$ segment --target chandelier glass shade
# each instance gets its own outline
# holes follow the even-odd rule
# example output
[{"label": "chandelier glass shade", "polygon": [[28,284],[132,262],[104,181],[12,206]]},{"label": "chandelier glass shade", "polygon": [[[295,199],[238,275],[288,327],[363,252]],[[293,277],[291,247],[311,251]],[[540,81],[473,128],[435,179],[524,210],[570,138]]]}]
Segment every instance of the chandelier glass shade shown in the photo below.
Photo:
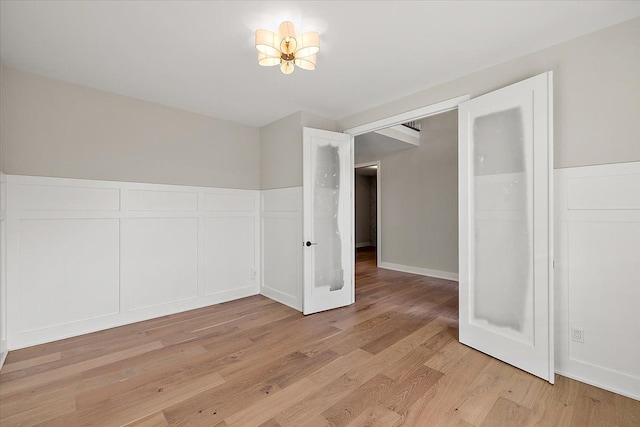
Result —
[{"label": "chandelier glass shade", "polygon": [[281,70],[284,74],[290,74],[294,71],[295,66],[307,70],[312,70],[316,69],[317,54],[319,51],[319,34],[316,32],[307,32],[296,35],[294,25],[291,21],[286,21],[279,25],[278,33],[262,29],[256,30],[255,35],[255,42],[258,53],[258,63],[262,66],[274,66],[279,65]]}]

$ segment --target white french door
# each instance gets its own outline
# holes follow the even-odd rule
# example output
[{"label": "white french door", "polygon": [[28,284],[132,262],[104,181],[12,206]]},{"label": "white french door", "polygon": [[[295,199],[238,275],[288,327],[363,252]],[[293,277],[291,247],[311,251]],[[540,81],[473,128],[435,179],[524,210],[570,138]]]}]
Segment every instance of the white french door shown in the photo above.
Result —
[{"label": "white french door", "polygon": [[459,310],[460,342],[533,374],[552,383],[554,379],[553,332],[552,209],[552,73],[548,72],[459,104],[459,243],[460,265]]},{"label": "white french door", "polygon": [[353,176],[352,139],[351,135],[309,128],[303,128],[303,245],[304,257],[303,314],[310,314],[355,303],[353,232]]}]

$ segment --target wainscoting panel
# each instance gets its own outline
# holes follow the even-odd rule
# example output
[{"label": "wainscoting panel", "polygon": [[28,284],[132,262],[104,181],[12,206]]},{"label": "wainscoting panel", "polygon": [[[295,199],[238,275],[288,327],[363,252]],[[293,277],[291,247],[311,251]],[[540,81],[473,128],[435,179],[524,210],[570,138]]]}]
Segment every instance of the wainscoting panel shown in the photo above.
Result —
[{"label": "wainscoting panel", "polygon": [[21,176],[8,175],[7,180],[7,343],[9,349],[15,349],[257,294],[260,281],[259,191]]},{"label": "wainscoting panel", "polygon": [[[638,305],[640,297],[640,162],[563,169],[555,170],[556,200],[556,266],[555,270],[556,292],[556,371],[563,375],[635,398],[640,400],[640,342],[639,338],[640,312]],[[583,330],[583,344],[572,340],[572,329]]]},{"label": "wainscoting panel", "polygon": [[20,295],[21,299],[19,331],[23,333],[115,314],[119,312],[119,219],[49,219],[31,220],[20,220],[19,228],[20,238],[20,276],[21,282]]},{"label": "wainscoting panel", "polygon": [[129,211],[174,211],[197,212],[198,208],[198,192],[172,191],[135,190],[134,190],[129,190]]},{"label": "wainscoting panel", "polygon": [[204,292],[207,296],[232,292],[237,289],[250,288],[254,287],[256,275],[255,253],[256,249],[255,237],[257,233],[254,216],[222,216],[204,218],[205,258],[205,269]]},{"label": "wainscoting panel", "polygon": [[24,211],[118,211],[120,208],[120,193],[118,188],[111,188],[71,187],[50,185],[31,185],[27,186],[23,186],[19,195],[21,208]]},{"label": "wainscoting panel", "polygon": [[635,175],[631,174],[629,175],[615,175],[591,177],[577,177],[568,179],[567,202],[569,210],[623,210],[627,209],[636,210],[640,209],[640,182]]},{"label": "wainscoting panel", "polygon": [[253,195],[233,194],[204,194],[204,211],[209,212],[254,212],[256,208],[256,199]]},{"label": "wainscoting panel", "polygon": [[[124,270],[123,295],[127,310],[134,310],[156,306],[197,297],[198,292],[197,279],[197,259],[198,227],[197,218],[137,218],[128,220],[128,239],[125,247],[127,262]],[[140,283],[153,284],[152,288],[139,286]]]},{"label": "wainscoting panel", "polygon": [[302,311],[302,282],[303,278],[302,265],[302,240],[302,187],[262,190],[262,265],[263,269],[261,289],[261,294],[298,310]]}]

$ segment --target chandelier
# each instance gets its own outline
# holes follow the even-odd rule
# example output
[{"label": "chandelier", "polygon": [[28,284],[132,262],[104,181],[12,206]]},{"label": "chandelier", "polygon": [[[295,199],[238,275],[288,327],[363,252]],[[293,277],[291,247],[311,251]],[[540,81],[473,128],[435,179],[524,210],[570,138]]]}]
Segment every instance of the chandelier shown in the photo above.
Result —
[{"label": "chandelier", "polygon": [[294,24],[288,20],[279,25],[278,34],[262,29],[256,30],[255,35],[256,47],[258,51],[258,63],[262,66],[272,66],[279,65],[281,70],[285,74],[291,74],[295,69],[294,65],[302,69],[308,70],[312,70],[316,69],[317,54],[319,51],[319,34],[316,32],[307,32],[299,34],[295,34]]}]

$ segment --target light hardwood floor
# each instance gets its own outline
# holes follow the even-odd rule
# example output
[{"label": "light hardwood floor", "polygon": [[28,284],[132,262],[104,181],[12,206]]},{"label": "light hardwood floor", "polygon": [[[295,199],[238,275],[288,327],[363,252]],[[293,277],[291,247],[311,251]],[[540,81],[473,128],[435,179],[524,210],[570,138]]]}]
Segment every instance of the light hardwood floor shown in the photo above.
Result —
[{"label": "light hardwood floor", "polygon": [[554,386],[457,343],[457,287],[455,282],[377,269],[372,251],[362,250],[357,255],[357,302],[353,306],[305,317],[293,310],[261,296],[257,296],[57,342],[11,352],[0,374],[0,424],[4,427],[23,425],[62,426],[281,426],[535,426],[640,426],[640,402],[559,376]]}]

